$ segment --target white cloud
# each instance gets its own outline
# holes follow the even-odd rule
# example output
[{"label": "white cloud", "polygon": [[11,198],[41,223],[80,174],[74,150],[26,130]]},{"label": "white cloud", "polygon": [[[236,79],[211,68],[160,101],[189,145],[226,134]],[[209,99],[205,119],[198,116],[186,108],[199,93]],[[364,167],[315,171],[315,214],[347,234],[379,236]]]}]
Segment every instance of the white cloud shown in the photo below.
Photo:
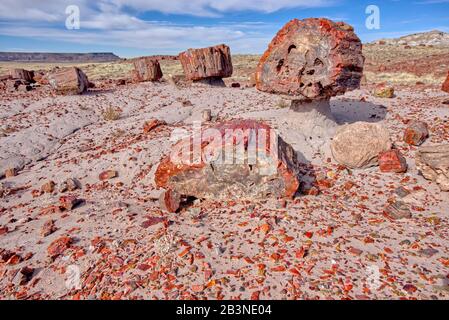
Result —
[{"label": "white cloud", "polygon": [[[190,47],[200,47],[223,43],[230,45],[233,52],[263,52],[279,26],[273,26],[258,22],[249,23],[243,22],[223,22],[227,13],[247,10],[267,13],[287,8],[300,7],[316,7],[328,5],[339,0],[125,0],[100,0],[96,1],[82,0],[0,0],[0,35],[20,37],[32,37],[38,39],[93,45],[105,45],[113,47],[134,48],[147,50],[151,53],[175,53]],[[220,17],[213,26],[182,25],[159,21],[145,21],[137,17],[148,11],[157,11],[166,14],[182,14],[207,17]],[[66,17],[65,10],[68,5],[76,5],[80,7],[81,30],[65,30],[64,25]]]}]

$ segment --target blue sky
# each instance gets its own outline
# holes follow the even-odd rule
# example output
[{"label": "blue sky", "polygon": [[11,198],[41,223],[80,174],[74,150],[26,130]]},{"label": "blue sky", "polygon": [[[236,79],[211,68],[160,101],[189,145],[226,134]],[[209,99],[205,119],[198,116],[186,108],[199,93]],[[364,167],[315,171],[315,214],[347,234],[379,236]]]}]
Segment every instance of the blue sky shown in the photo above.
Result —
[{"label": "blue sky", "polygon": [[[339,21],[344,21],[354,26],[357,33],[364,43],[381,38],[391,38],[413,33],[437,29],[449,33],[449,0],[384,0],[380,1],[318,0],[100,0],[96,1],[84,0],[0,0],[0,51],[89,52],[113,52],[123,57],[158,54],[175,54],[191,47],[203,47],[226,42],[230,46],[233,53],[262,53],[278,30],[287,22],[293,18],[324,17]],[[368,30],[364,24],[368,16],[365,12],[367,5],[377,5],[380,10],[380,30]],[[80,11],[80,30],[68,30],[65,25],[67,16],[65,12],[68,5],[77,5]]]}]

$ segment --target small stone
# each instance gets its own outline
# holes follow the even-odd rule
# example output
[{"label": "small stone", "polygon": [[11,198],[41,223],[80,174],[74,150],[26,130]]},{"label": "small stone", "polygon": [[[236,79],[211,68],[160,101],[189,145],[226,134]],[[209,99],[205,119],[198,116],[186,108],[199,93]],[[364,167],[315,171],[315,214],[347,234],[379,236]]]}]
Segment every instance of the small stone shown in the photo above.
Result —
[{"label": "small stone", "polygon": [[152,131],[154,129],[158,127],[166,124],[166,122],[165,121],[161,121],[157,119],[152,119],[150,120],[145,122],[143,128],[144,133],[148,133]]},{"label": "small stone", "polygon": [[62,237],[57,239],[52,242],[47,249],[47,252],[50,257],[53,258],[63,254],[70,246],[72,244],[73,240],[72,238],[65,236]]},{"label": "small stone", "polygon": [[401,198],[403,198],[411,194],[411,192],[403,187],[397,187],[399,188],[395,189],[394,193]]},{"label": "small stone", "polygon": [[387,206],[385,210],[384,209],[384,214],[389,218],[393,220],[407,219],[412,217],[411,212],[409,208],[405,203],[400,201],[396,201],[396,202]]},{"label": "small stone", "polygon": [[240,88],[241,87],[240,83],[236,82],[235,82],[231,84],[231,87],[234,88]]},{"label": "small stone", "polygon": [[403,288],[407,293],[412,294],[417,291],[417,287],[411,284],[406,284]]},{"label": "small stone", "polygon": [[419,146],[420,145],[429,137],[429,133],[427,124],[425,122],[419,121],[412,121],[407,127],[405,130],[404,135],[404,140],[407,144],[415,146]]},{"label": "small stone", "polygon": [[393,87],[389,87],[381,86],[377,88],[376,88],[373,93],[374,96],[380,98],[392,98],[395,96],[394,93],[395,91]]},{"label": "small stone", "polygon": [[32,279],[35,269],[27,266],[24,266],[26,267],[21,268],[19,274],[20,272],[21,277],[20,278],[19,285],[25,285]]},{"label": "small stone", "polygon": [[71,210],[79,204],[81,203],[81,200],[72,195],[68,195],[70,196],[64,196],[60,197],[59,202],[61,207],[67,210]]},{"label": "small stone", "polygon": [[112,179],[117,177],[118,176],[118,172],[114,170],[107,170],[103,172],[99,175],[99,180],[104,181]]},{"label": "small stone", "polygon": [[46,182],[43,186],[42,184],[41,190],[42,192],[47,193],[53,193],[55,189],[55,184],[54,182],[50,180],[51,181]]},{"label": "small stone", "polygon": [[5,227],[0,227],[0,236],[8,233],[9,230],[7,226],[3,226]]},{"label": "small stone", "polygon": [[398,150],[391,150],[384,152],[380,153],[378,158],[380,171],[385,173],[392,172],[399,173],[403,173],[407,171],[407,163],[405,158],[401,154]]},{"label": "small stone", "polygon": [[17,175],[17,173],[15,168],[9,168],[5,170],[4,174],[6,178],[13,177]]},{"label": "small stone", "polygon": [[63,193],[68,191],[71,192],[81,188],[81,186],[78,180],[72,178],[68,178],[68,179],[61,183],[60,185],[59,192]]},{"label": "small stone", "polygon": [[421,249],[419,252],[420,255],[426,257],[426,258],[430,258],[439,252],[438,250],[432,248],[429,248],[425,249]]},{"label": "small stone", "polygon": [[47,220],[42,227],[41,232],[41,236],[45,237],[53,233],[58,229],[55,227],[54,220]]},{"label": "small stone", "polygon": [[209,109],[205,109],[207,110],[203,110],[202,115],[202,120],[206,122],[208,122],[212,120],[211,110]]},{"label": "small stone", "polygon": [[29,85],[24,84],[20,84],[17,88],[17,91],[22,92],[28,92],[32,90],[32,87]]},{"label": "small stone", "polygon": [[181,201],[181,197],[177,192],[170,190],[166,190],[161,194],[159,198],[159,202],[161,209],[170,213],[176,213],[180,206]]}]

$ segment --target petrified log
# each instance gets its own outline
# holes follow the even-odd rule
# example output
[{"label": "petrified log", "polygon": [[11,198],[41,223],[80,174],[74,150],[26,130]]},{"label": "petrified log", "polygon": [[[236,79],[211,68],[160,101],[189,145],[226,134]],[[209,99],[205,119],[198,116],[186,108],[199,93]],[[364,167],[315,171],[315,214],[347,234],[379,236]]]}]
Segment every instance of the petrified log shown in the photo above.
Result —
[{"label": "petrified log", "polygon": [[161,79],[163,75],[159,62],[157,60],[147,57],[142,58],[134,60],[134,76],[135,80],[140,82],[147,81],[157,81]]},{"label": "petrified log", "polygon": [[287,95],[295,99],[326,99],[359,88],[363,72],[364,58],[362,54],[362,43],[354,32],[352,27],[342,22],[335,23],[327,19],[320,19],[312,18],[303,20],[294,19],[288,23],[278,32],[259,62],[256,73],[256,85],[258,90],[271,93]]},{"label": "petrified log", "polygon": [[17,79],[24,80],[31,83],[32,82],[34,82],[34,73],[33,71],[29,71],[24,69],[17,68],[15,69],[10,70],[10,75],[12,79]]},{"label": "petrified log", "polygon": [[443,145],[438,145],[422,147],[417,151],[416,156],[416,165],[418,169],[425,178],[432,181],[435,181],[439,186],[442,191],[449,191],[449,144],[441,144]]},{"label": "petrified log", "polygon": [[449,93],[449,72],[448,70],[448,74],[446,79],[444,83],[443,82],[442,90],[448,93]]},{"label": "petrified log", "polygon": [[199,49],[190,49],[179,54],[179,59],[181,63],[187,80],[197,81],[209,78],[223,78],[232,76],[233,70],[230,48],[223,44],[221,45]]},{"label": "petrified log", "polygon": [[162,160],[155,173],[155,182],[158,187],[174,191],[183,196],[192,196],[200,198],[225,200],[234,199],[265,199],[270,196],[275,197],[293,197],[299,186],[297,157],[293,148],[282,140],[268,125],[250,120],[235,120],[216,125],[181,140],[173,146],[170,154]]},{"label": "petrified log", "polygon": [[56,71],[48,75],[48,81],[51,86],[57,93],[62,94],[80,94],[86,91],[89,86],[89,82],[87,76],[79,69],[75,67],[71,67],[69,68],[57,69]]}]

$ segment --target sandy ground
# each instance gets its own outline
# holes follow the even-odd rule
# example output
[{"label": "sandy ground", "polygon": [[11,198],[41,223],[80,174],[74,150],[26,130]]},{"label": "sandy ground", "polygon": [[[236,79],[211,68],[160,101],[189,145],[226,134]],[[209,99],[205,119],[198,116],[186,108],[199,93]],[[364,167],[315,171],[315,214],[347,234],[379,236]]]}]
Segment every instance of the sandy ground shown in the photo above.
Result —
[{"label": "sandy ground", "polygon": [[[449,96],[436,88],[398,87],[396,98],[380,99],[370,96],[368,86],[332,100],[332,111],[340,124],[361,121],[381,122],[388,128],[395,144],[407,158],[409,169],[406,174],[384,174],[376,168],[358,171],[343,170],[330,158],[325,147],[313,149],[303,142],[298,128],[292,129],[287,120],[291,111],[279,102],[279,97],[258,92],[253,88],[177,88],[166,83],[144,83],[94,90],[82,96],[55,96],[45,87],[29,93],[0,93],[0,167],[13,166],[24,167],[16,176],[0,180],[4,193],[0,201],[0,253],[10,252],[8,261],[0,262],[0,298],[5,299],[195,299],[387,299],[392,298],[449,299],[449,196],[417,173],[414,158],[415,149],[402,142],[404,122],[410,119],[424,120],[429,124],[431,135],[425,145],[449,141],[449,106],[442,104]],[[177,215],[160,212],[153,180],[154,172],[161,157],[169,151],[171,134],[178,128],[190,128],[192,121],[199,120],[203,109],[211,109],[215,121],[236,118],[256,118],[268,122],[304,156],[304,173],[327,183],[319,185],[320,195],[302,195],[285,204],[275,199],[258,202],[218,202],[197,200],[186,202]],[[381,214],[387,205],[400,197],[400,186],[411,192],[404,199],[412,213],[412,218],[392,222]],[[63,236],[71,237],[74,242],[59,256],[51,260],[46,250],[53,241]],[[73,210],[60,212],[52,210],[61,196],[71,194],[85,201]],[[68,178],[77,178],[82,189],[64,193],[58,191],[60,184]],[[147,134],[143,132],[143,123],[152,118],[164,120],[168,123]],[[102,113],[107,107],[119,108],[122,116],[116,121],[104,121]],[[38,194],[42,185],[50,179],[57,183],[55,193]],[[100,182],[98,175],[108,169],[118,171],[118,178]],[[34,273],[27,283],[21,283],[20,270],[24,267],[34,268]],[[58,230],[47,236],[41,234],[42,226],[51,219]],[[67,278],[75,279],[76,289],[67,284]]]}]

